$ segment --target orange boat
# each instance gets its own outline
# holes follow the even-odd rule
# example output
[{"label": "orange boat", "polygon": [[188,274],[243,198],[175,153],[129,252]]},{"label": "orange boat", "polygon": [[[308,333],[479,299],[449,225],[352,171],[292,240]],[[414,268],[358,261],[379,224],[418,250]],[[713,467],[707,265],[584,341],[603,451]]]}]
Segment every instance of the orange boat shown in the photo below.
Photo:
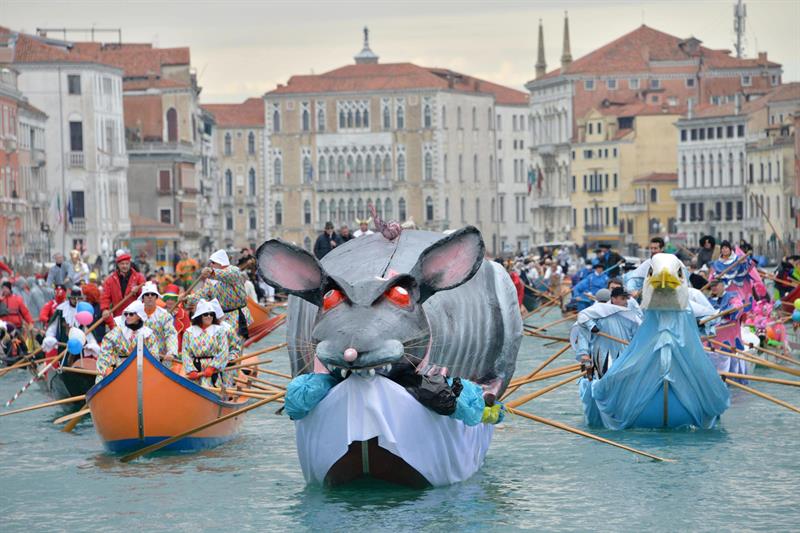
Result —
[{"label": "orange boat", "polygon": [[269,316],[273,306],[266,307],[261,305],[248,297],[247,305],[253,320],[251,324],[248,328],[249,337],[244,344],[245,348],[257,342],[270,333],[285,321],[286,314],[282,314],[272,317]]},{"label": "orange boat", "polygon": [[[160,441],[228,414],[246,404],[247,400],[227,402],[211,392],[165,367],[145,349],[140,353],[136,350],[108,376],[89,390],[86,396],[96,430],[106,448],[114,453],[132,451]],[[174,451],[193,451],[210,448],[226,442],[236,436],[243,421],[243,416],[238,416],[178,441],[163,449]]]}]

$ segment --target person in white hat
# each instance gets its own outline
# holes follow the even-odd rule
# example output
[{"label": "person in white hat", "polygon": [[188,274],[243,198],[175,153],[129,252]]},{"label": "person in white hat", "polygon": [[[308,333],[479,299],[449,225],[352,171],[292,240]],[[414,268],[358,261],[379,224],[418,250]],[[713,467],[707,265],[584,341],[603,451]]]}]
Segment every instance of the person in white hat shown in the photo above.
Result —
[{"label": "person in white hat", "polygon": [[146,282],[142,289],[140,299],[143,304],[146,315],[145,325],[153,331],[157,339],[158,345],[157,353],[152,354],[160,358],[167,367],[171,366],[172,360],[178,356],[178,335],[175,328],[172,314],[165,309],[156,305],[161,296],[156,284],[152,282]]},{"label": "person in white hat", "polygon": [[187,378],[193,380],[200,380],[200,384],[205,387],[215,386],[220,382],[225,368],[228,364],[229,354],[227,326],[220,326],[220,320],[223,316],[222,310],[205,299],[201,299],[196,303],[192,319],[192,326],[185,331],[183,338],[183,350],[182,357],[183,367]]},{"label": "person in white hat", "polygon": [[137,347],[139,336],[143,338],[144,348],[152,354],[157,354],[157,340],[152,330],[145,325],[147,315],[141,301],[135,300],[124,309],[121,320],[117,321],[117,326],[107,333],[102,342],[97,362],[97,370],[99,374],[96,381],[98,382],[110,374],[130,355],[134,352]]},{"label": "person in white hat", "polygon": [[214,252],[209,259],[209,266],[202,270],[200,276],[205,280],[202,287],[194,291],[186,300],[187,308],[193,309],[201,299],[208,301],[217,299],[223,310],[224,314],[223,320],[229,324],[238,335],[244,339],[248,338],[248,327],[253,321],[247,305],[247,293],[245,285],[248,276],[237,267],[231,264],[227,253],[221,249]]}]

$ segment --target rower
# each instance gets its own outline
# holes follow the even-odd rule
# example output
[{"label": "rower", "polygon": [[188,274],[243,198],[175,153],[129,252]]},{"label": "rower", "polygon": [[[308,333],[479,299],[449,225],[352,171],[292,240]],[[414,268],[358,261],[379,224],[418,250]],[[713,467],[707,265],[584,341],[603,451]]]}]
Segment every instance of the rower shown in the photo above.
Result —
[{"label": "rower", "polygon": [[577,303],[577,307],[579,311],[591,306],[591,300],[585,295],[586,291],[593,295],[601,289],[606,288],[608,281],[608,276],[604,271],[604,267],[603,263],[599,262],[593,266],[593,272],[576,285],[573,289],[573,300]]},{"label": "rower", "polygon": [[[629,294],[622,288],[617,286],[613,291],[602,289],[596,294],[598,301],[578,314],[577,320],[570,331],[570,341],[577,354],[576,358],[590,377],[595,370],[601,378],[626,346],[608,338],[597,334],[602,332],[626,341],[631,341],[642,321],[641,313],[628,307]],[[599,301],[607,296],[611,297],[609,302]]]},{"label": "rower", "polygon": [[[80,326],[76,319],[78,301],[82,298],[81,288],[74,286],[69,291],[67,299],[61,303],[56,307],[45,332],[45,339],[51,338],[55,341],[64,345],[67,343],[70,328]],[[55,355],[55,350],[51,353],[47,353],[48,356]],[[54,341],[50,341],[47,345],[55,345]]]},{"label": "rower", "polygon": [[649,250],[651,254],[651,258],[644,261],[632,271],[625,274],[624,277],[626,290],[637,299],[641,292],[643,286],[644,280],[651,268],[651,263],[652,257],[659,253],[663,253],[665,242],[661,237],[654,237],[650,239]]},{"label": "rower", "polygon": [[25,327],[25,329],[30,328],[34,322],[21,296],[12,293],[12,285],[10,281],[3,281],[0,287],[0,320],[11,324],[19,329]]},{"label": "rower", "polygon": [[161,296],[155,283],[151,282],[146,282],[142,289],[141,300],[146,314],[145,325],[153,331],[157,340],[157,352],[152,354],[160,359],[167,367],[171,366],[172,360],[178,356],[178,341],[177,332],[174,326],[173,318],[170,312],[158,306],[157,303]]},{"label": "rower", "polygon": [[228,363],[229,354],[228,345],[228,336],[226,328],[220,326],[220,320],[222,316],[221,307],[217,312],[211,302],[202,299],[196,304],[192,319],[192,326],[184,332],[182,359],[184,370],[187,378],[191,380],[200,380],[200,384],[205,387],[215,386]]},{"label": "rower", "polygon": [[178,285],[170,283],[166,286],[164,292],[161,296],[167,311],[174,317],[173,321],[173,325],[176,331],[178,346],[178,353],[182,352],[182,340],[185,330],[192,326],[189,314],[184,307],[179,301],[180,291]]},{"label": "rower", "polygon": [[209,266],[202,269],[200,277],[205,280],[203,286],[187,297],[187,308],[192,309],[202,298],[208,302],[214,299],[218,300],[225,314],[222,320],[228,323],[243,340],[248,338],[248,326],[253,322],[247,304],[247,295],[245,285],[246,275],[238,267],[231,265],[227,253],[220,249],[213,253],[209,259]]},{"label": "rower", "polygon": [[142,337],[144,348],[152,354],[157,354],[158,345],[156,337],[151,329],[143,324],[148,317],[141,301],[135,300],[126,307],[122,314],[122,320],[118,321],[116,326],[103,339],[97,361],[97,369],[100,375],[96,378],[98,382],[110,374],[137,348],[138,338]]}]

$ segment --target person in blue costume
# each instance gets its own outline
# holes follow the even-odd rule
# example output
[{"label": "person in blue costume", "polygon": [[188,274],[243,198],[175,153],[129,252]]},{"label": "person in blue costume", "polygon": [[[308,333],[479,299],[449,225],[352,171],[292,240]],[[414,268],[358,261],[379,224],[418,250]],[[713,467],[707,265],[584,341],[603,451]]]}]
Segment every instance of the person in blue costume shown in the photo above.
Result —
[{"label": "person in blue costume", "polygon": [[592,300],[584,293],[588,293],[592,295],[596,294],[599,290],[607,287],[609,277],[604,271],[604,267],[602,263],[598,263],[593,266],[593,272],[576,285],[573,289],[573,300],[577,305],[578,312],[588,307],[592,304]]},{"label": "person in blue costume", "polygon": [[613,429],[623,429],[631,427],[691,427],[712,428],[721,415],[730,405],[729,391],[703,349],[694,315],[689,304],[688,274],[679,260],[671,254],[658,254],[653,257],[643,288],[644,320],[628,346],[602,378],[591,381],[584,378],[578,383],[587,423]]},{"label": "person in blue costume", "polygon": [[610,302],[601,302],[601,293],[608,292],[606,288],[597,292],[598,301],[578,314],[577,320],[570,331],[570,341],[577,354],[576,358],[590,377],[596,371],[598,377],[602,377],[624,349],[626,345],[600,335],[604,333],[628,341],[633,338],[641,322],[641,311],[636,307],[629,306],[629,295],[620,287],[615,287],[610,294]]},{"label": "person in blue costume", "polygon": [[[624,275],[625,289],[636,298],[640,295],[643,285],[651,264],[651,259],[647,259],[641,263],[638,267]],[[651,254],[651,258],[657,254],[663,252],[665,244],[664,240],[660,237],[654,237],[650,239],[649,250]]]}]

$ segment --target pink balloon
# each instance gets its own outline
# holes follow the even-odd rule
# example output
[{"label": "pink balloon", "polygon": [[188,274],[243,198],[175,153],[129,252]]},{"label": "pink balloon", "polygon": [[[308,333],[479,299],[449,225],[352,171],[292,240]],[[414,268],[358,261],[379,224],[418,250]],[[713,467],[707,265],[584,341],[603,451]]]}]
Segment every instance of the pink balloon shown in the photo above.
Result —
[{"label": "pink balloon", "polygon": [[83,311],[76,313],[75,318],[78,323],[83,326],[87,326],[91,324],[93,320],[93,314],[87,311]]}]

